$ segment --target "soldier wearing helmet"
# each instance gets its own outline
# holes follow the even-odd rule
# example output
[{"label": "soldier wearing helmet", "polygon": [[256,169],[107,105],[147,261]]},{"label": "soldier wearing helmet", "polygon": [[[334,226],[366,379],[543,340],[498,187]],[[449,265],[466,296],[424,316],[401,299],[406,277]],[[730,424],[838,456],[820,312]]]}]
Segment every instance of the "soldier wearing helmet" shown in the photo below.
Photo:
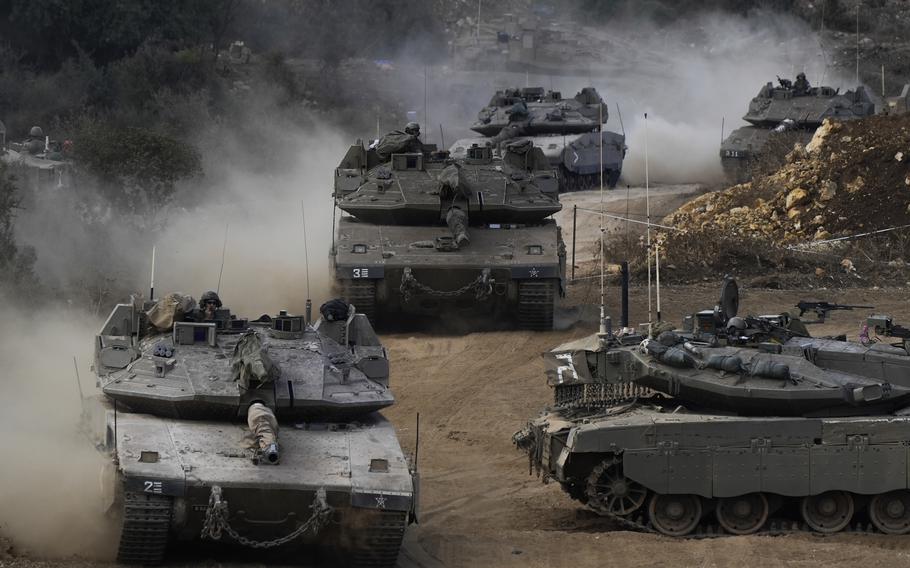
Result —
[{"label": "soldier wearing helmet", "polygon": [[804,95],[808,94],[811,87],[806,77],[805,73],[800,72],[797,76],[796,80],[793,87],[796,95]]},{"label": "soldier wearing helmet", "polygon": [[215,320],[216,310],[222,307],[222,303],[217,293],[211,290],[204,293],[199,300],[199,306],[194,315],[194,319],[198,322]]},{"label": "soldier wearing helmet", "polygon": [[418,137],[420,136],[420,125],[416,122],[410,122],[405,125],[404,132],[413,136]]},{"label": "soldier wearing helmet", "polygon": [[41,127],[36,125],[31,128],[29,132],[29,136],[25,143],[25,147],[30,154],[39,154],[45,150],[45,136]]}]

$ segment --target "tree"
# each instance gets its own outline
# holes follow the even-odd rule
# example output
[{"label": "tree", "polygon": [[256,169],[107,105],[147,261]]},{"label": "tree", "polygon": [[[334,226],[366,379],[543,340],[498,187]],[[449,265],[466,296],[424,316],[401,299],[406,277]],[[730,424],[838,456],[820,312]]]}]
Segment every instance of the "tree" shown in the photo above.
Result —
[{"label": "tree", "polygon": [[33,248],[17,246],[14,234],[14,226],[15,212],[19,205],[18,191],[15,182],[15,178],[10,174],[7,165],[0,160],[0,293],[18,300],[32,301],[38,296],[38,282],[34,270],[36,255]]}]

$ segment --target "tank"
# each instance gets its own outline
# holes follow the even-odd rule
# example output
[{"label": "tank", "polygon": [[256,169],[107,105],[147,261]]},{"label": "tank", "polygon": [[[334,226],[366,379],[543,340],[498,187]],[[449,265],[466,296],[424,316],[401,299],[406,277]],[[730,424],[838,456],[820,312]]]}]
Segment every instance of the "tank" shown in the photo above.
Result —
[{"label": "tank", "polygon": [[749,125],[736,129],[721,142],[720,157],[725,173],[731,182],[742,183],[751,178],[751,169],[755,162],[775,139],[782,139],[781,152],[790,150],[795,142],[808,143],[814,132],[826,118],[845,120],[872,116],[876,107],[863,86],[842,93],[830,86],[810,87],[804,77],[794,82],[778,78],[778,86],[768,82],[751,101],[747,113],[742,117]]},{"label": "tank", "polygon": [[401,450],[394,428],[378,411],[395,403],[389,387],[388,356],[366,317],[339,300],[324,305],[322,318],[310,325],[304,317],[281,312],[252,321],[237,318],[219,304],[216,310],[193,309],[192,299],[170,294],[150,307],[136,300],[115,307],[96,338],[94,367],[101,394],[92,399],[86,418],[97,448],[112,458],[101,479],[111,495],[110,509],[122,519],[117,561],[130,564],[158,564],[165,558],[169,545],[183,541],[213,542],[232,549],[247,548],[288,560],[307,548],[349,566],[394,566],[406,526],[416,518],[417,473]]},{"label": "tank", "polygon": [[342,212],[332,253],[336,281],[343,296],[381,325],[407,317],[457,317],[497,325],[509,324],[524,329],[552,329],[556,298],[563,294],[566,255],[560,229],[551,216],[560,210],[557,180],[542,152],[527,141],[511,142],[496,153],[490,146],[472,146],[463,158],[453,158],[431,146],[403,138],[410,147],[394,148],[385,141],[366,149],[359,141],[351,146],[335,173],[335,204]]},{"label": "tank", "polygon": [[37,126],[30,128],[29,137],[20,142],[8,141],[5,125],[0,120],[0,161],[5,162],[16,177],[20,186],[29,191],[25,193],[25,205],[31,205],[33,199],[46,194],[50,195],[55,191],[72,187],[72,164],[65,156],[67,142],[59,142],[44,136],[43,130]]},{"label": "tank", "polygon": [[481,146],[488,142],[494,146],[518,138],[530,139],[535,145],[543,150],[552,167],[558,171],[561,191],[588,189],[600,186],[602,171],[604,185],[613,188],[619,180],[626,151],[625,140],[622,134],[606,131],[602,127],[608,120],[607,106],[594,88],[586,86],[571,99],[566,99],[557,91],[545,91],[541,86],[500,90],[496,92],[488,105],[478,113],[478,121],[470,128],[485,138],[469,138],[456,141],[450,149],[452,157],[463,157],[468,149],[476,143]]},{"label": "tank", "polygon": [[[896,535],[910,533],[910,469],[910,385],[870,372],[839,371],[820,366],[806,353],[787,353],[780,343],[767,342],[746,346],[700,340],[695,333],[663,332],[657,338],[607,332],[560,346],[546,354],[548,383],[554,390],[554,403],[516,435],[515,442],[529,454],[531,466],[546,480],[555,480],[574,499],[625,528],[674,536],[773,533],[806,530],[828,534],[855,527]],[[736,315],[721,301],[712,313],[729,320]]]}]

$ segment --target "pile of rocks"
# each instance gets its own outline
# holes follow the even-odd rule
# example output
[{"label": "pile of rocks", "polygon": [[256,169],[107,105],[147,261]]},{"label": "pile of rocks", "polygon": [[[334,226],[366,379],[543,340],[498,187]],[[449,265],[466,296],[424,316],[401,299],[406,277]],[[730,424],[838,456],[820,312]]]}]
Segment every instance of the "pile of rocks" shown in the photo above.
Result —
[{"label": "pile of rocks", "polygon": [[662,221],[695,234],[705,233],[718,238],[730,236],[770,239],[782,244],[822,240],[910,223],[910,115],[882,116],[847,122],[825,121],[807,146],[796,145],[785,163],[776,173],[722,191],[703,195],[688,203]]}]

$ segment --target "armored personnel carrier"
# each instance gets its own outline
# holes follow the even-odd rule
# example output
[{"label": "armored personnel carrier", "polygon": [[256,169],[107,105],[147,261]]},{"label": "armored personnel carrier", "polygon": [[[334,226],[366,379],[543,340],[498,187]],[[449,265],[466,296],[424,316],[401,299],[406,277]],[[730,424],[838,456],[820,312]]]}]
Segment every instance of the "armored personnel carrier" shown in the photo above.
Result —
[{"label": "armored personnel carrier", "polygon": [[563,293],[566,256],[560,228],[550,216],[559,211],[557,180],[541,151],[525,140],[506,144],[501,153],[488,146],[472,146],[461,160],[398,133],[403,145],[385,140],[367,150],[359,141],[352,145],[336,171],[334,196],[337,207],[346,214],[341,217],[332,254],[335,276],[343,296],[380,325],[401,316],[437,316],[444,312],[478,316],[490,322],[510,321],[525,329],[552,329],[556,297]]},{"label": "armored personnel carrier", "polygon": [[[547,479],[555,480],[574,498],[625,527],[673,536],[735,534],[805,530],[831,534],[868,520],[875,529],[888,534],[910,534],[910,448],[910,385],[865,372],[855,373],[822,368],[804,354],[786,353],[780,343],[768,341],[752,348],[701,341],[687,333],[664,332],[656,340],[632,334],[616,335],[608,332],[558,347],[546,355],[548,382],[555,391],[555,403],[516,436],[516,443],[529,453],[531,465]],[[716,313],[730,308],[719,303]]]},{"label": "armored personnel carrier", "polygon": [[494,146],[518,138],[529,139],[542,150],[553,168],[559,171],[560,191],[588,189],[599,186],[602,170],[604,184],[612,189],[619,179],[626,150],[624,135],[602,130],[608,119],[607,106],[594,88],[585,87],[571,99],[566,99],[557,91],[546,91],[540,87],[526,87],[497,91],[488,105],[478,113],[478,121],[470,128],[485,137],[458,140],[450,149],[453,157],[460,158],[475,144],[482,146],[488,142]]},{"label": "armored personnel carrier", "polygon": [[778,87],[768,82],[750,102],[748,112],[741,118],[751,124],[735,130],[722,141],[720,152],[721,161],[725,172],[730,181],[740,183],[750,179],[752,165],[775,137],[785,139],[789,150],[794,142],[808,143],[815,131],[825,119],[846,120],[874,115],[875,107],[864,87],[860,86],[854,90],[841,93],[836,89],[827,86],[810,87],[804,75],[800,74],[795,82],[778,78]]},{"label": "armored personnel carrier", "polygon": [[340,300],[324,305],[323,318],[311,325],[303,317],[284,313],[251,321],[236,318],[217,301],[217,308],[194,310],[192,299],[172,294],[146,310],[138,301],[116,305],[96,338],[94,366],[101,395],[94,399],[89,419],[99,449],[112,457],[112,465],[104,476],[113,497],[112,507],[122,515],[118,562],[151,565],[162,561],[171,542],[204,540],[286,554],[311,546],[349,566],[394,566],[406,526],[416,515],[417,476],[402,451],[392,425],[376,411],[392,405],[387,354],[365,317]]}]

